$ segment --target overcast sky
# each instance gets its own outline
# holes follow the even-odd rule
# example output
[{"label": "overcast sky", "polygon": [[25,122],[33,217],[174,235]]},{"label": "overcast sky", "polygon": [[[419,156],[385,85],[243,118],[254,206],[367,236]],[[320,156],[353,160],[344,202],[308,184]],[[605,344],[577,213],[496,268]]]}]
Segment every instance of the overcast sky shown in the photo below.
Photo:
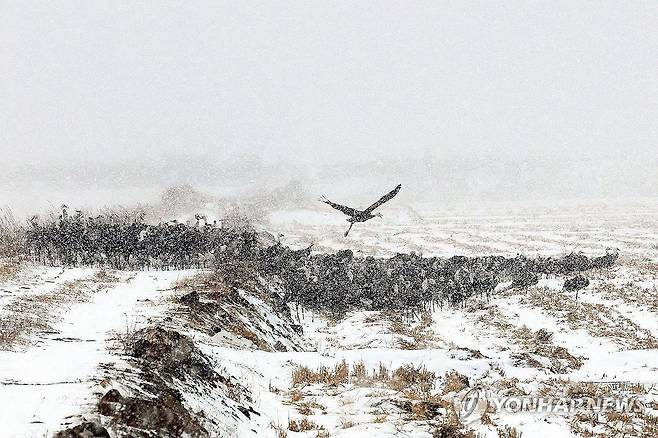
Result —
[{"label": "overcast sky", "polygon": [[0,149],[9,163],[93,160],[167,153],[228,155],[240,150],[270,158],[325,161],[347,156],[365,158],[391,156],[401,159],[412,154],[477,153],[566,154],[573,150],[619,156],[655,153],[658,137],[658,1],[629,1],[385,2],[238,2],[1,1],[0,14]]}]

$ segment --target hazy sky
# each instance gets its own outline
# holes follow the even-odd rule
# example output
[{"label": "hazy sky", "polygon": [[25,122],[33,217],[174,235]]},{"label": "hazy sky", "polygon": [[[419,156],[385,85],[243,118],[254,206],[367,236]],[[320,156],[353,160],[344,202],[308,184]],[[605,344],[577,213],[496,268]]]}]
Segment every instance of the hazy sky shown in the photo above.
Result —
[{"label": "hazy sky", "polygon": [[242,0],[234,2],[0,1],[0,153],[9,164],[108,160],[115,157],[139,158],[151,154],[177,154],[229,156],[240,150],[270,159],[326,162],[342,157],[403,159],[412,155],[505,153],[513,157],[605,154],[609,157],[656,154],[658,136],[658,1],[603,1],[363,2],[250,2]]}]

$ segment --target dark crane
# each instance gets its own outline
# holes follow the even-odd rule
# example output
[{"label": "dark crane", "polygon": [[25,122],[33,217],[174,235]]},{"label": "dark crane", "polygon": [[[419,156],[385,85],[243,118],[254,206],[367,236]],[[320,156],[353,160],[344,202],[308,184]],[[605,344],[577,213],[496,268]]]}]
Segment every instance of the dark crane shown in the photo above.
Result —
[{"label": "dark crane", "polygon": [[401,188],[401,183],[397,187],[382,197],[376,202],[364,210],[359,210],[332,202],[326,199],[323,195],[320,200],[350,217],[346,220],[351,223],[345,234],[346,238],[355,222],[364,222],[375,217],[382,217],[381,213],[372,214],[374,210],[397,195]]}]

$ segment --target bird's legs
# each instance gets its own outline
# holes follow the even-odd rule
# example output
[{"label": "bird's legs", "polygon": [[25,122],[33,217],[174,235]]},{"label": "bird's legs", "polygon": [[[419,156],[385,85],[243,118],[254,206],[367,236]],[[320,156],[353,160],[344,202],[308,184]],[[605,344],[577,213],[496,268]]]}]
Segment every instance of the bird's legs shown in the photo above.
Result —
[{"label": "bird's legs", "polygon": [[355,222],[350,222],[350,225],[348,229],[345,233],[344,236],[347,237],[354,223]]}]

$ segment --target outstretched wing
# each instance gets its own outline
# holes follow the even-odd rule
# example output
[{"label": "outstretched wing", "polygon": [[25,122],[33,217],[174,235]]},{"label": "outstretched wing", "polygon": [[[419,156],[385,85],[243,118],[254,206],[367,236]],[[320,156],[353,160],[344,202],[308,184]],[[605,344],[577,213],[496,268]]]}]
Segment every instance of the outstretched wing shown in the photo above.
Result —
[{"label": "outstretched wing", "polygon": [[401,188],[401,184],[400,183],[397,187],[387,194],[382,197],[376,202],[367,208],[364,212],[365,213],[370,213],[377,208],[391,199],[397,195]]},{"label": "outstretched wing", "polygon": [[354,216],[359,213],[359,211],[353,208],[338,204],[331,201],[330,201],[323,196],[319,200],[329,205],[335,209],[340,211],[349,216]]}]

